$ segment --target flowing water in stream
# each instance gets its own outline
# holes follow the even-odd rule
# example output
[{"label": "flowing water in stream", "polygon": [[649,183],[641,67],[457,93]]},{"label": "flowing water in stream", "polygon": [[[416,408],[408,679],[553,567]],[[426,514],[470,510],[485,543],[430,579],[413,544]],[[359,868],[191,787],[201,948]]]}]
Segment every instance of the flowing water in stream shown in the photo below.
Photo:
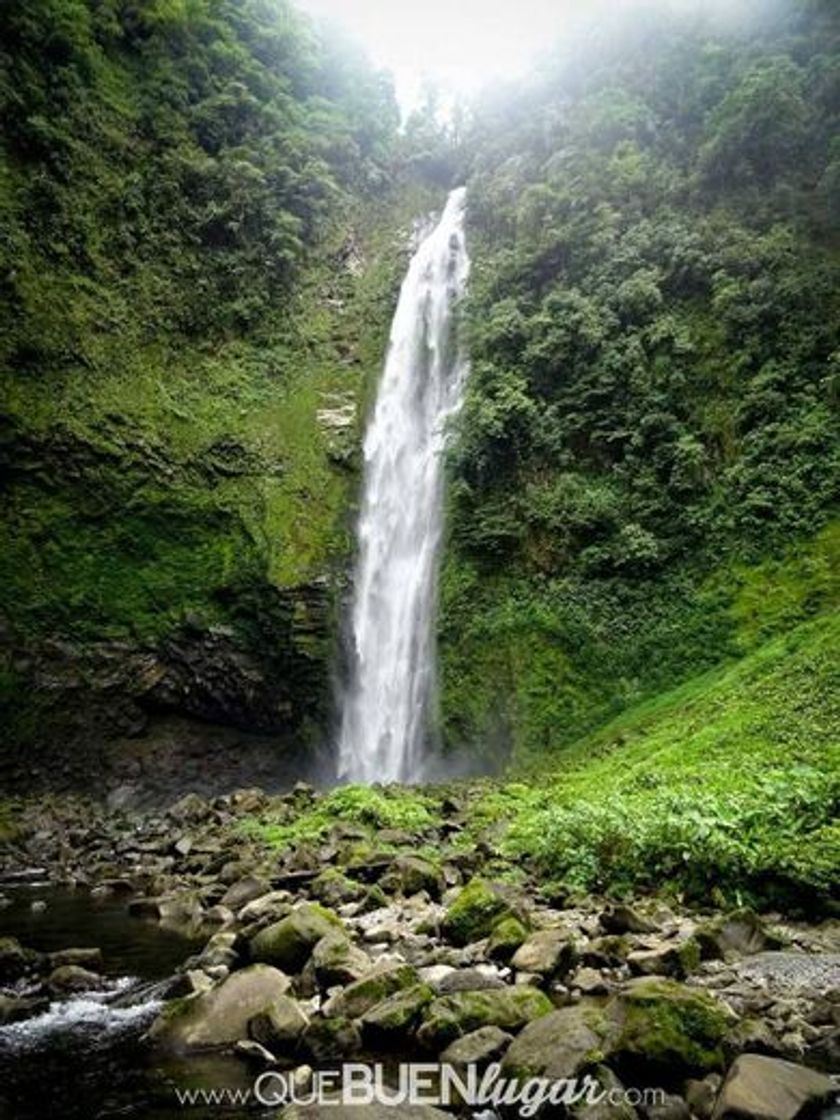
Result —
[{"label": "flowing water in stream", "polygon": [[390,334],[389,350],[364,444],[364,483],[358,530],[359,548],[351,621],[350,680],[343,699],[339,749],[339,775],[344,779],[361,783],[422,780],[435,700],[436,672],[435,640],[436,582],[442,525],[443,461],[447,422],[461,404],[467,366],[455,336],[455,313],[467,282],[469,263],[464,239],[465,189],[451,192],[440,220],[420,241],[404,280]]}]

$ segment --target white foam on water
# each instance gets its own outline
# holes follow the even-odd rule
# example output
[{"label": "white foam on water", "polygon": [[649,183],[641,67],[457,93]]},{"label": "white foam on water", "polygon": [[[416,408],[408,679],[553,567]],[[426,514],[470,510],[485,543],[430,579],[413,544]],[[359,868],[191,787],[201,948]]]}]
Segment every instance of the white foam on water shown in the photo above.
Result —
[{"label": "white foam on water", "polygon": [[114,982],[109,988],[99,991],[91,991],[69,999],[53,1001],[46,1011],[29,1019],[0,1027],[0,1053],[38,1047],[47,1041],[54,1040],[56,1036],[83,1032],[88,1036],[92,1033],[112,1037],[141,1026],[163,1006],[161,1000],[149,1000],[130,1006],[111,1007],[109,1002],[138,983],[135,977],[123,977]]}]

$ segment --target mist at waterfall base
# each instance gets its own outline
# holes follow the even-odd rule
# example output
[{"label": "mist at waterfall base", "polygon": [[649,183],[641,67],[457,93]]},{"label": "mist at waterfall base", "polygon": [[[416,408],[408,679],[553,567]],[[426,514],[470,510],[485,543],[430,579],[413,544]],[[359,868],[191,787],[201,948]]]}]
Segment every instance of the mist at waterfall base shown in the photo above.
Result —
[{"label": "mist at waterfall base", "polygon": [[357,534],[357,556],[346,636],[346,675],[339,689],[336,771],[339,782],[414,783],[450,777],[467,769],[465,759],[442,753],[437,742],[437,668],[436,645],[437,582],[443,526],[444,454],[450,421],[461,406],[469,366],[457,332],[458,307],[464,295],[470,266],[465,240],[466,189],[451,191],[440,219],[421,228],[401,290],[391,329],[387,356],[364,441],[364,466]]}]

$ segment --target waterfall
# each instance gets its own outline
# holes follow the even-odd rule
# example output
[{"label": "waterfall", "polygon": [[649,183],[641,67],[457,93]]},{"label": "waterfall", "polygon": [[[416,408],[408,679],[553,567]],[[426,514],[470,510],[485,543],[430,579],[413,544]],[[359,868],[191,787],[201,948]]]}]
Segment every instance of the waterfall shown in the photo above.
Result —
[{"label": "waterfall", "polygon": [[343,698],[338,767],[342,779],[359,782],[420,781],[434,706],[436,683],[435,615],[437,573],[442,526],[443,458],[447,422],[461,404],[467,366],[454,334],[454,311],[466,285],[469,268],[464,236],[465,188],[452,191],[439,221],[420,241],[402,285],[375,407],[364,441],[364,472],[352,614],[349,682]]}]

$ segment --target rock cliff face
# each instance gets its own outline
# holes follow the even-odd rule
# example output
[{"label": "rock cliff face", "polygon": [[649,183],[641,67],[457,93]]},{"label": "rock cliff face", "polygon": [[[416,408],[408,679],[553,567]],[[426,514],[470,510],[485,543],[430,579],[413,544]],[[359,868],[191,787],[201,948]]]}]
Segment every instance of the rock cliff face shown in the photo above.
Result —
[{"label": "rock cliff face", "polygon": [[[0,649],[0,785],[20,783],[28,774],[104,794],[122,773],[123,742],[141,744],[163,772],[163,745],[177,759],[172,720],[190,743],[248,751],[242,735],[270,738],[278,755],[314,742],[328,717],[335,606],[351,551],[357,451],[367,395],[381,363],[406,246],[400,231],[431,202],[423,189],[396,182],[394,162],[398,115],[390,85],[337,37],[290,10],[278,21],[273,6],[164,5],[167,12],[48,2],[37,8],[15,3],[0,12],[0,227]],[[130,751],[145,780],[155,775]]]},{"label": "rock cliff face", "polygon": [[[321,737],[330,717],[330,685],[340,592],[352,550],[351,523],[364,395],[377,372],[403,258],[403,240],[393,232],[403,220],[392,214],[373,233],[367,271],[318,280],[314,298],[321,316],[318,362],[299,352],[280,377],[263,383],[276,356],[253,343],[203,369],[200,354],[195,375],[207,378],[200,407],[194,415],[156,416],[169,389],[152,390],[150,418],[129,401],[104,409],[94,395],[98,386],[77,370],[63,379],[56,399],[48,402],[43,384],[10,394],[0,405],[0,464],[5,542],[0,554],[0,704],[3,714],[0,784],[12,790],[32,784],[89,789],[91,780],[104,797],[127,776],[145,789],[176,790],[181,741],[189,758],[198,740],[267,759],[250,761],[268,784]],[[126,741],[148,750],[139,775],[124,767]],[[236,394],[213,383],[218,371],[239,381]],[[216,769],[231,778],[231,766],[216,760]],[[211,419],[206,400],[217,391]],[[134,766],[143,749],[128,751]]]}]

